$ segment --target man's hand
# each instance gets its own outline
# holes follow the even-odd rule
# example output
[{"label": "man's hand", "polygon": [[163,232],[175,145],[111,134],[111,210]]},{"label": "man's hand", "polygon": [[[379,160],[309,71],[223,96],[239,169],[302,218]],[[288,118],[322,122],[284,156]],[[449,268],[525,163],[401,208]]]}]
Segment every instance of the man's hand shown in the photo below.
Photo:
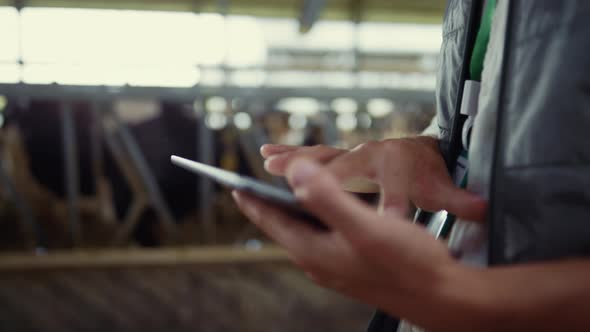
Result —
[{"label": "man's hand", "polygon": [[276,145],[266,145],[261,148],[261,154],[266,158],[265,167],[273,175],[284,175],[289,163],[298,158],[307,158],[326,165],[327,171],[333,174],[342,183],[352,178],[365,178],[378,184],[381,191],[380,210],[385,211],[394,211],[403,215],[408,212],[409,202],[428,211],[446,210],[464,219],[476,221],[484,220],[487,205],[485,201],[476,195],[454,186],[438,148],[436,139],[424,136],[412,138],[374,141],[363,144],[350,151],[323,146],[299,147]]},{"label": "man's hand", "polygon": [[305,208],[329,226],[329,231],[318,230],[286,215],[279,209],[242,193],[233,192],[240,208],[253,222],[287,251],[294,262],[307,272],[309,276],[319,284],[380,308],[391,314],[408,320],[424,328],[439,331],[588,331],[590,316],[590,261],[578,259],[530,264],[521,264],[484,269],[464,267],[452,259],[443,243],[436,240],[422,228],[395,214],[383,216],[342,190],[338,181],[332,174],[318,164],[307,160],[293,161],[287,173],[296,195]]},{"label": "man's hand", "polygon": [[[234,196],[240,208],[252,222],[287,250],[292,260],[305,271],[316,283],[339,291],[347,295],[382,308],[403,317],[414,318],[424,310],[429,310],[425,300],[439,293],[451,292],[447,283],[454,278],[454,271],[460,267],[450,256],[444,244],[436,240],[421,227],[395,214],[380,215],[371,208],[342,190],[338,181],[328,170],[309,160],[297,160],[289,167],[288,178],[293,185],[296,196],[306,209],[318,217],[329,227],[329,231],[318,230],[288,216],[278,209],[244,193],[234,191]],[[433,322],[422,320],[418,322],[427,327]],[[420,300],[421,306],[408,305]],[[432,310],[438,312],[442,310],[433,305]],[[453,285],[460,280],[452,280]]]}]

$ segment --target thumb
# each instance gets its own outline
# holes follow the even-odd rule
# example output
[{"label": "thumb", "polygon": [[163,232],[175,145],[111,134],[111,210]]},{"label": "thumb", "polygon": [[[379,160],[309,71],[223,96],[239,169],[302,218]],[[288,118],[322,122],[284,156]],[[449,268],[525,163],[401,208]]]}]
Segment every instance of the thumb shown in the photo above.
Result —
[{"label": "thumb", "polygon": [[441,192],[440,196],[442,201],[441,203],[446,209],[450,213],[462,219],[479,222],[483,222],[485,220],[487,211],[487,202],[482,198],[476,194],[466,190],[454,186],[450,186]]}]

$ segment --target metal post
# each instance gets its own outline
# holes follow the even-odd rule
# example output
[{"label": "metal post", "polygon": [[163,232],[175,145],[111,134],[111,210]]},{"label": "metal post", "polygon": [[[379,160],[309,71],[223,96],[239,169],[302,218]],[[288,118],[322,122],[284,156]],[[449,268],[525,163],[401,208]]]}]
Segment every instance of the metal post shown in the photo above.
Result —
[{"label": "metal post", "polygon": [[62,124],[62,137],[64,157],[64,174],[67,202],[67,214],[70,227],[70,233],[73,247],[81,244],[81,233],[79,219],[79,181],[78,156],[74,122],[71,104],[68,100],[60,103],[61,118]]},{"label": "metal post", "polygon": [[102,134],[102,127],[101,120],[100,107],[97,101],[92,101],[91,106],[93,125],[91,131],[91,152],[92,164],[95,186],[95,190],[98,197],[99,195],[100,180],[103,175]]},{"label": "metal post", "polygon": [[322,112],[321,111],[320,116],[323,129],[323,140],[324,144],[330,145],[334,145],[338,143],[340,139],[340,134],[336,126],[336,114],[325,105],[327,103],[322,100],[323,108],[327,108]]},{"label": "metal post", "polygon": [[[215,221],[213,217],[213,203],[214,187],[212,182],[206,177],[198,177],[197,184],[198,188],[197,193],[199,201],[199,221],[201,226],[204,243],[214,243],[216,239],[216,228]],[[215,160],[215,144],[213,131],[206,126],[205,120],[206,112],[201,112],[198,116],[198,128],[196,137],[197,141],[196,143],[198,156],[198,161],[208,164],[213,164]],[[205,100],[203,100],[203,110],[206,110]]]},{"label": "metal post", "polygon": [[113,223],[116,219],[116,215],[113,206],[112,198],[109,191],[104,173],[103,136],[103,129],[101,107],[105,106],[103,101],[93,100],[91,103],[92,118],[93,124],[91,131],[91,152],[92,168],[94,180],[95,192],[96,212],[102,222]]},{"label": "metal post", "polygon": [[33,237],[33,243],[27,243],[32,247],[41,249],[44,245],[44,238],[41,230],[33,215],[29,205],[17,189],[14,183],[6,171],[4,160],[0,154],[0,182],[4,187],[6,194],[13,203],[20,216],[21,223],[23,224],[23,231],[27,237]]},{"label": "metal post", "polygon": [[111,110],[110,112],[114,122],[115,120],[118,135],[121,140],[126,151],[129,155],[140,176],[145,187],[151,204],[154,208],[168,233],[176,237],[176,226],[174,218],[169,209],[167,204],[164,199],[156,180],[144,158],[143,154],[133,136],[126,125],[119,119],[115,111]]}]

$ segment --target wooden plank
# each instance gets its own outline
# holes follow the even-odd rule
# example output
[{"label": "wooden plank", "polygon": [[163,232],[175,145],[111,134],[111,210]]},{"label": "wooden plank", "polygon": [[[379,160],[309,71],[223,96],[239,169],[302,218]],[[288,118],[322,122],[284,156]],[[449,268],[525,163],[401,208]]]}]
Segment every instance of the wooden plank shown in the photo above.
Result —
[{"label": "wooden plank", "polygon": [[0,254],[0,272],[45,269],[123,267],[150,266],[205,265],[218,264],[278,263],[287,263],[288,259],[285,251],[275,246],[264,247],[259,250],[251,250],[240,247],[216,246],[207,247],[196,247],[161,249],[148,249],[88,250],[58,251],[40,255],[14,253],[14,254]]}]

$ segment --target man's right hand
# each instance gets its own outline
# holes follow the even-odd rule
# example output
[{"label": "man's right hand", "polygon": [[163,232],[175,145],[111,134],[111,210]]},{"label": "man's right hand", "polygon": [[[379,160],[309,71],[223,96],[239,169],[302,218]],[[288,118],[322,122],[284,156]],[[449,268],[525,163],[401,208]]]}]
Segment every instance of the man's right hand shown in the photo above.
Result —
[{"label": "man's right hand", "polygon": [[279,145],[264,145],[261,149],[262,156],[266,159],[265,167],[271,174],[283,176],[289,164],[295,159],[306,158],[326,165],[328,171],[332,173],[343,183],[351,179],[365,178],[379,185],[381,193],[380,211],[391,211],[405,215],[408,211],[410,202],[427,211],[446,210],[461,218],[474,221],[484,221],[487,205],[485,201],[476,195],[455,186],[449,175],[435,138],[420,136],[419,137],[367,142],[351,150],[339,149],[321,145],[309,147],[302,147]]}]

